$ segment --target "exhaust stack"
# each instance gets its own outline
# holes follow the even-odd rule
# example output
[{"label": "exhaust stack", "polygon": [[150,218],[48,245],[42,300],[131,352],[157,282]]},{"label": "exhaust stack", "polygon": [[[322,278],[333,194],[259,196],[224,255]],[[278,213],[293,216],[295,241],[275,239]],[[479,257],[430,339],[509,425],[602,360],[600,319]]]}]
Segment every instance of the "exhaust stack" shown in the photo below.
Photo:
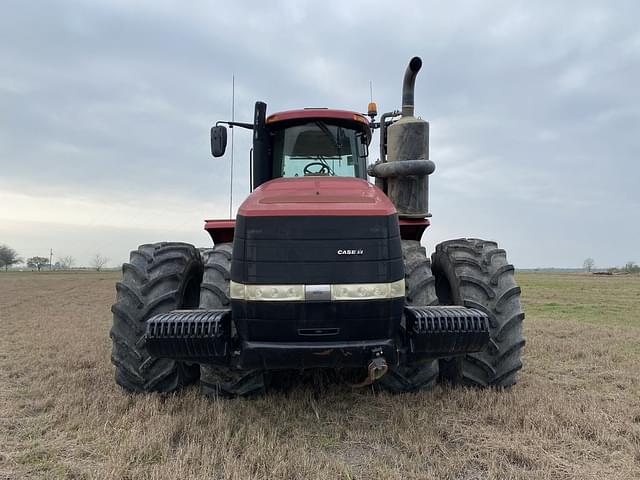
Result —
[{"label": "exhaust stack", "polygon": [[422,66],[422,61],[420,57],[413,57],[406,69],[403,82],[402,99],[402,116],[414,116],[414,94],[415,80],[418,73]]},{"label": "exhaust stack", "polygon": [[[401,118],[386,128],[386,135],[381,134],[381,144],[386,139],[386,162],[383,155],[380,162],[370,167],[369,174],[384,181],[376,184],[382,184],[385,192],[395,206],[400,217],[418,219],[430,216],[428,209],[428,177],[435,169],[434,163],[429,160],[429,123],[414,116],[414,91],[416,76],[422,66],[422,60],[418,57],[413,57],[409,63],[405,72],[402,91],[402,105]],[[381,126],[381,132],[385,131]]]}]

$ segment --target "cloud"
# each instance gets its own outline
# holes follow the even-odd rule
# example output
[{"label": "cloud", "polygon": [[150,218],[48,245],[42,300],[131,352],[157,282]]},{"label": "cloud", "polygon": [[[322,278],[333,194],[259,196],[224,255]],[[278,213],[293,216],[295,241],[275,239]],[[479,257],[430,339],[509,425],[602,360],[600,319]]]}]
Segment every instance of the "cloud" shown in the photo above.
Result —
[{"label": "cloud", "polygon": [[[452,1],[445,5],[411,1],[393,3],[280,1],[251,3],[116,1],[64,1],[46,8],[27,2],[8,2],[0,19],[0,200],[0,219],[7,239],[9,222],[30,222],[11,237],[16,249],[40,236],[44,247],[50,243],[32,218],[83,229],[83,239],[97,243],[125,228],[157,235],[157,228],[200,232],[202,218],[227,214],[230,158],[212,159],[208,152],[208,129],[217,120],[231,118],[231,76],[235,75],[236,119],[251,119],[254,100],[267,100],[271,112],[310,105],[365,110],[371,81],[380,112],[399,108],[402,72],[410,56],[421,55],[425,66],[417,79],[416,111],[431,122],[431,156],[438,168],[431,181],[434,228],[425,242],[430,246],[449,235],[485,235],[507,244],[511,261],[521,266],[577,266],[589,255],[603,265],[621,263],[638,255],[634,239],[640,231],[628,218],[638,206],[640,99],[640,38],[635,20],[640,10],[634,1],[606,4],[599,2],[521,3],[498,0],[478,3]],[[235,207],[248,193],[249,133],[235,131]],[[127,251],[120,245],[105,253],[112,258],[125,258]],[[378,155],[375,143],[371,148],[372,160]]]}]

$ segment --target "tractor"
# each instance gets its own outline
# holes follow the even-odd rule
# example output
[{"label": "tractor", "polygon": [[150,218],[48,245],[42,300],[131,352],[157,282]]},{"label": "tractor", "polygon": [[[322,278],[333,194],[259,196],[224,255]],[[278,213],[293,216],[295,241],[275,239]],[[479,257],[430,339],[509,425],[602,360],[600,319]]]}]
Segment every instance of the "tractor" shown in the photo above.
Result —
[{"label": "tractor", "polygon": [[[213,248],[199,249],[190,244],[167,242],[141,245],[123,266],[123,279],[117,283],[111,337],[116,383],[132,392],[170,392],[199,380],[203,394],[224,397],[247,396],[266,392],[273,372],[301,372],[313,369],[349,369],[361,372],[361,385],[395,393],[427,390],[439,382],[468,386],[504,388],[516,384],[524,341],[520,291],[504,250],[493,241],[471,238],[460,238],[439,243],[430,258],[420,242],[431,218],[428,207],[429,177],[436,167],[429,157],[429,123],[414,115],[414,86],[422,60],[414,56],[405,71],[402,92],[402,108],[378,116],[376,104],[370,102],[367,113],[314,107],[268,114],[266,103],[256,101],[253,122],[220,121],[211,130],[211,150],[214,157],[223,156],[227,145],[227,127],[252,130],[253,144],[250,159],[250,193],[238,209],[235,219],[206,219],[204,227],[212,239]],[[374,164],[367,161],[373,131],[379,130],[380,157]]]}]

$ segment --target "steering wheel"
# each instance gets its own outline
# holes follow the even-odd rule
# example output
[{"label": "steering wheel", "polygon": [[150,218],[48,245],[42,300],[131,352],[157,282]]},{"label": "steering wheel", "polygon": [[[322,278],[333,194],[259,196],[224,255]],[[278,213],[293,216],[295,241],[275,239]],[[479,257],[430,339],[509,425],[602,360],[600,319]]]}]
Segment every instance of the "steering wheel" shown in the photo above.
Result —
[{"label": "steering wheel", "polygon": [[[311,162],[305,166],[303,171],[305,175],[329,175],[332,173],[329,166],[321,162]],[[310,167],[314,166],[318,166],[321,168],[316,171],[311,171]]]}]

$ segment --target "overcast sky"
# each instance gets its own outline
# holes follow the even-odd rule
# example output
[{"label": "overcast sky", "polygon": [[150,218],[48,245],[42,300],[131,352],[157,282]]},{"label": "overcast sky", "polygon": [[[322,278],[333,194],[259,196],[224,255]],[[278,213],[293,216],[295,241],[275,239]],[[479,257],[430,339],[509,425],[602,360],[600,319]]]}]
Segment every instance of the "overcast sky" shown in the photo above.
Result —
[{"label": "overcast sky", "polygon": [[[589,256],[600,266],[620,265],[629,260],[640,261],[640,22],[640,6],[637,2],[393,1],[190,2],[109,0],[40,2],[4,1],[0,18],[0,241],[10,245],[24,257],[36,255],[74,256],[80,266],[98,251],[111,259],[111,265],[120,264],[139,243],[174,239],[209,246],[202,219],[228,217],[230,155],[215,160],[209,154],[208,131],[214,121],[231,118],[231,78],[235,74],[236,120],[251,120],[254,101],[265,100],[270,112],[309,105],[366,111],[370,79],[380,112],[400,108],[402,75],[410,57],[420,55],[424,63],[416,84],[416,112],[431,123],[431,157],[437,168],[431,179],[430,206],[434,218],[423,242],[431,252],[437,242],[453,237],[470,236],[498,240],[517,267],[578,267]],[[234,211],[247,194],[249,133],[235,131]]]}]

